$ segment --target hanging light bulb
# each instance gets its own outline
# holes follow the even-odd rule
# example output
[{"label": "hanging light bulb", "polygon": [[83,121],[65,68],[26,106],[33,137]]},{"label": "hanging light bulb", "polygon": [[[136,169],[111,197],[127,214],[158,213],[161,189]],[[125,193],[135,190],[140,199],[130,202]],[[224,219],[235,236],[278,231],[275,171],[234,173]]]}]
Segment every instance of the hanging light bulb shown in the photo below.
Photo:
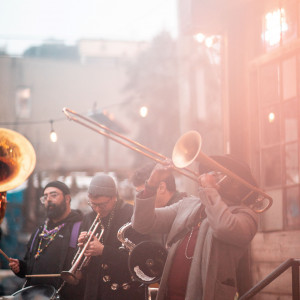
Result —
[{"label": "hanging light bulb", "polygon": [[148,114],[148,107],[147,106],[144,106],[140,107],[140,108],[139,112],[141,117],[145,118]]},{"label": "hanging light bulb", "polygon": [[51,128],[50,135],[50,139],[52,143],[53,141],[53,143],[57,142],[57,135],[53,128],[53,120],[50,120]]}]

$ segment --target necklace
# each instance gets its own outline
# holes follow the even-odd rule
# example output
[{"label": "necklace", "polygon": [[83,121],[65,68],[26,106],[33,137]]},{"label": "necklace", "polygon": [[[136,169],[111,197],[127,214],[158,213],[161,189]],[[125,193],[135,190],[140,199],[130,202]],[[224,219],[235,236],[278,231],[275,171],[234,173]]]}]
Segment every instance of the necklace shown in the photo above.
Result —
[{"label": "necklace", "polygon": [[186,259],[190,260],[191,259],[193,258],[193,254],[192,256],[188,256],[188,250],[190,241],[193,234],[194,228],[197,228],[195,227],[199,228],[201,224],[201,220],[196,226],[192,227],[187,243],[185,249],[185,255]]},{"label": "necklace", "polygon": [[[43,230],[39,235],[40,239],[38,247],[37,252],[34,257],[35,257],[36,260],[40,255],[49,245],[54,239],[57,234],[62,227],[64,227],[65,223],[61,224],[62,225],[57,226],[51,230],[49,230],[47,229],[48,225],[48,220],[47,220],[44,225]],[[42,247],[42,241],[44,240],[48,240],[43,249]]]},{"label": "necklace", "polygon": [[186,259],[190,260],[191,259],[193,258],[193,254],[192,256],[188,256],[188,254],[187,254],[190,241],[191,238],[193,233],[194,227],[193,227],[189,236],[185,249],[185,255]]},{"label": "necklace", "polygon": [[[105,236],[108,236],[109,234],[110,229],[111,225],[115,212],[116,208],[117,208],[118,202],[115,203],[117,204],[115,204],[113,209],[110,214],[109,218],[106,225],[105,223],[104,225],[104,221],[103,223],[101,219],[101,222],[103,225],[105,229],[104,233],[105,233]],[[103,245],[104,239],[104,234],[100,237],[100,241]]]}]

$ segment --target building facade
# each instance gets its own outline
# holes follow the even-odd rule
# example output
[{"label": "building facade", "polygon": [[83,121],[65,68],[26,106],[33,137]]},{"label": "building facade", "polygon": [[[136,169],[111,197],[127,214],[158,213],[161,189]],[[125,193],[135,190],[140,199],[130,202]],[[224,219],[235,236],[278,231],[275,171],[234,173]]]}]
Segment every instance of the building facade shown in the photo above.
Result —
[{"label": "building facade", "polygon": [[[181,31],[183,44],[197,36],[203,36],[221,39],[220,56],[221,80],[223,152],[233,154],[249,162],[261,188],[273,198],[272,208],[260,215],[260,229],[252,244],[252,258],[253,284],[264,278],[286,259],[298,257],[300,252],[300,227],[299,160],[299,127],[300,115],[299,111],[300,41],[300,1],[296,0],[272,1],[268,0],[254,1],[233,0],[229,1],[216,0],[212,1],[178,1]],[[291,299],[292,285],[290,269],[261,291],[255,299]],[[184,115],[183,119],[190,120],[191,116]],[[190,63],[186,61],[182,65]]]}]

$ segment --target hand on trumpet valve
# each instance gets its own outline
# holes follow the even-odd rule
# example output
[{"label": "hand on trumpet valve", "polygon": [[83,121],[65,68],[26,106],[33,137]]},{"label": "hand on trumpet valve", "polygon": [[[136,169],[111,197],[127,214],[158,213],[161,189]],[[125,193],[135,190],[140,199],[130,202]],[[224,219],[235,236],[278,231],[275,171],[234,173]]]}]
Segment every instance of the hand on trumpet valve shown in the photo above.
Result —
[{"label": "hand on trumpet valve", "polygon": [[87,241],[89,236],[88,232],[84,231],[82,231],[79,236],[78,239],[78,247],[82,248]]},{"label": "hand on trumpet valve", "polygon": [[94,235],[93,237],[86,251],[85,250],[85,255],[88,256],[97,256],[102,255],[103,250],[104,246]]},{"label": "hand on trumpet valve", "polygon": [[[91,256],[97,256],[102,255],[103,250],[104,246],[97,238],[96,236],[92,236],[92,238],[87,248],[84,253],[84,255],[88,257]],[[87,232],[81,232],[81,233],[78,239],[78,246],[83,248],[87,240],[88,234]]]},{"label": "hand on trumpet valve", "polygon": [[18,259],[9,258],[9,266],[12,271],[16,274],[20,272],[20,268],[19,261]]}]

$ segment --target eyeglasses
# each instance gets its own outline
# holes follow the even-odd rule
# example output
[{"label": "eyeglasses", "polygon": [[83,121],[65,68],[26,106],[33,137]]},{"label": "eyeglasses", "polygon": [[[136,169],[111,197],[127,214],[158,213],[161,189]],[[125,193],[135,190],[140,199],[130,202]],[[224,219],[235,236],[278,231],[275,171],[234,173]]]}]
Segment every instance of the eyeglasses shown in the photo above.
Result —
[{"label": "eyeglasses", "polygon": [[229,176],[221,172],[216,171],[212,171],[212,172],[207,173],[215,177],[216,181],[216,183],[220,186],[225,186],[232,183],[233,181]]},{"label": "eyeglasses", "polygon": [[102,209],[100,208],[105,208],[107,204],[112,200],[110,198],[108,201],[100,203],[94,203],[89,200],[87,201],[89,202],[87,202],[89,206],[93,208],[97,208]]},{"label": "eyeglasses", "polygon": [[44,194],[44,195],[40,197],[40,200],[42,204],[46,204],[44,203],[46,202],[48,198],[53,200],[55,199],[60,195],[62,194],[60,193],[55,192],[51,192],[48,194]]}]

